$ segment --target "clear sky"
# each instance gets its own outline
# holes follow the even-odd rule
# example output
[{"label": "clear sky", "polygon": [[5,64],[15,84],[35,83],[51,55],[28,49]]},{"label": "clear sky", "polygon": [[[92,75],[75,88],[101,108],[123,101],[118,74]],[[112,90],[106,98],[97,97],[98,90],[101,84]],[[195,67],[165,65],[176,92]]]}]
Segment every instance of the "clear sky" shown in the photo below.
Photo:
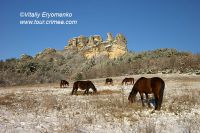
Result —
[{"label": "clear sky", "polygon": [[[200,53],[200,0],[0,0],[0,59],[5,59],[13,57],[19,58],[21,54],[28,54],[33,56],[46,48],[54,48],[60,50],[64,49],[64,47],[69,39],[80,35],[88,36],[98,34],[102,36],[105,41],[107,32],[112,32],[114,36],[118,33],[122,33],[126,36],[128,43],[127,42],[128,49],[137,52],[156,49],[159,48],[175,48],[182,51],[189,51],[195,53]],[[76,19],[79,23],[75,25],[20,25],[19,21],[25,19],[20,16],[20,12],[70,12],[74,15],[69,19]],[[64,18],[65,20],[69,18]]]}]

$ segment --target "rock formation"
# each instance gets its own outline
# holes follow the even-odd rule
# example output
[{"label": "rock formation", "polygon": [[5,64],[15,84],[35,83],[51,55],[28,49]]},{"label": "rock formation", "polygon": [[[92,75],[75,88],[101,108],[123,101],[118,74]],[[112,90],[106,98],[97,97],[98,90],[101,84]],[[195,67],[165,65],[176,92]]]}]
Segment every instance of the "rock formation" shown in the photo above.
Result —
[{"label": "rock formation", "polygon": [[107,33],[107,38],[104,42],[100,35],[96,35],[88,37],[83,36],[75,37],[69,40],[67,46],[65,46],[65,49],[74,49],[88,59],[97,56],[102,55],[106,56],[105,55],[112,59],[112,58],[116,58],[121,56],[125,54],[127,51],[127,41],[124,35],[120,34],[117,34],[116,38],[113,37],[112,33]]}]

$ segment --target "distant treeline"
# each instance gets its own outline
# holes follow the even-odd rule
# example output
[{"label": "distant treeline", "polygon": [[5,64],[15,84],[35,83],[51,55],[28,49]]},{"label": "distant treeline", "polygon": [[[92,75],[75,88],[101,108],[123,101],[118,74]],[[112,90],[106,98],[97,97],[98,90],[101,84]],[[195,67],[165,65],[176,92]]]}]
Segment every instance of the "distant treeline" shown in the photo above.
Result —
[{"label": "distant treeline", "polygon": [[129,52],[123,56],[115,59],[110,59],[105,56],[101,56],[95,57],[91,59],[86,59],[75,51],[71,50],[57,51],[54,49],[45,49],[44,51],[38,54],[34,57],[27,55],[22,55],[20,59],[12,58],[4,61],[0,61],[0,86],[5,86],[20,85],[40,83],[46,83],[57,82],[61,79],[74,80],[97,78],[109,77],[114,76],[120,76],[130,74],[140,74],[169,73],[183,73],[200,74],[200,54],[193,54],[189,52],[181,52],[174,49],[160,49],[138,53],[133,52]]}]

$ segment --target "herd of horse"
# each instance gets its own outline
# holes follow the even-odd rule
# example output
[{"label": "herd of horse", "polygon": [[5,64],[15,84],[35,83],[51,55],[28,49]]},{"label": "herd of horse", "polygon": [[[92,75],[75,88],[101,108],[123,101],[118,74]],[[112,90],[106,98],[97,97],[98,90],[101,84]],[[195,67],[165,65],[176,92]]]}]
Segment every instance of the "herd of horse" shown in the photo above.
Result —
[{"label": "herd of horse", "polygon": [[[149,99],[148,94],[153,94],[155,99],[155,110],[160,110],[163,99],[164,90],[165,86],[165,82],[160,77],[156,77],[150,78],[141,77],[134,83],[134,78],[127,78],[123,79],[121,84],[124,85],[128,85],[128,83],[133,85],[133,87],[128,97],[129,102],[132,103],[134,102],[136,97],[137,93],[139,93],[141,98],[142,104],[142,106],[145,106],[144,101],[143,94],[145,94],[148,105],[150,108],[150,103]],[[74,82],[72,91],[71,93],[72,95],[77,94],[77,92],[78,88],[82,90],[85,90],[84,94],[89,94],[89,89],[91,88],[95,94],[97,91],[97,90],[95,86],[92,82],[93,81],[77,81],[75,82]],[[105,85],[109,85],[107,84],[113,85],[113,79],[111,78],[106,78],[105,83]],[[67,84],[69,87],[69,83],[65,80],[61,80],[60,85],[61,88],[66,86]]]}]

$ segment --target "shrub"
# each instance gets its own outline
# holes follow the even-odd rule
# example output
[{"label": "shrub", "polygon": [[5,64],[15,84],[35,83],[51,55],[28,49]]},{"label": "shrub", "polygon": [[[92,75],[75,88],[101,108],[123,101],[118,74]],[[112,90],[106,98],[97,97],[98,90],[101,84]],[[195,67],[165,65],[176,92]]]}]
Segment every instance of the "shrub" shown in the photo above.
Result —
[{"label": "shrub", "polygon": [[28,55],[24,55],[19,59],[12,58],[4,61],[0,61],[0,72],[1,80],[4,84],[9,85],[15,85],[31,83],[37,83],[56,82],[60,79],[65,78],[80,80],[85,79],[97,78],[115,76],[130,74],[139,74],[148,73],[150,74],[159,72],[168,73],[178,72],[185,73],[194,73],[199,74],[200,64],[200,58],[199,54],[194,55],[188,52],[180,52],[174,49],[160,49],[149,51],[139,53],[129,52],[119,58],[111,59],[103,55],[87,60],[75,50],[71,50],[57,51],[54,49],[47,49],[42,52],[38,54],[34,57]]},{"label": "shrub", "polygon": [[75,80],[82,80],[83,78],[83,77],[82,73],[77,73],[75,77]]}]

